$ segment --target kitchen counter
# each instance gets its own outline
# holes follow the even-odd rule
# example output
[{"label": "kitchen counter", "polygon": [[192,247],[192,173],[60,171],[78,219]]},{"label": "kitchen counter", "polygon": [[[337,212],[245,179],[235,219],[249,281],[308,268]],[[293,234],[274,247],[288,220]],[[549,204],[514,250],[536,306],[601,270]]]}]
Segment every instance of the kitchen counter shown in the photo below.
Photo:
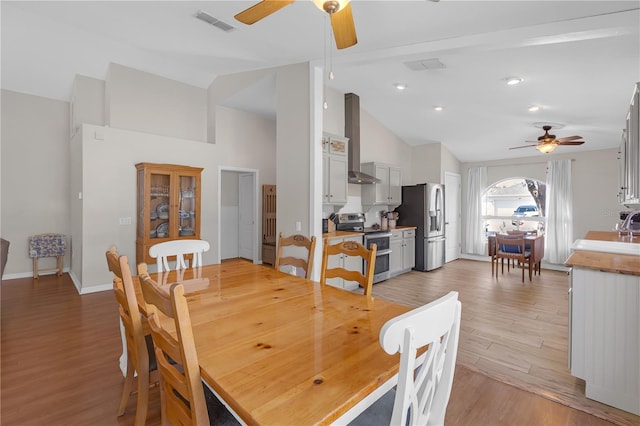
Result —
[{"label": "kitchen counter", "polygon": [[[640,258],[636,255],[584,250],[576,249],[569,257],[564,264],[573,267],[582,267],[606,272],[636,275],[640,275]],[[640,238],[635,238],[631,240],[626,236],[620,237],[616,231],[589,231],[584,239],[588,240],[621,243],[640,243]]]},{"label": "kitchen counter", "polygon": [[584,239],[576,240],[572,246],[573,252],[564,264],[571,266],[569,298],[569,357],[571,374],[585,381],[585,396],[640,416],[640,335],[637,330],[640,319],[640,246],[638,238],[620,237],[617,232],[589,231]]},{"label": "kitchen counter", "polygon": [[417,229],[417,227],[415,226],[401,226],[399,225],[392,229],[388,229],[391,231],[397,230],[400,231],[409,230],[413,229]]},{"label": "kitchen counter", "polygon": [[343,231],[333,231],[335,232],[323,233],[323,240],[328,239],[340,238],[358,236],[363,236],[364,234],[363,232]]}]

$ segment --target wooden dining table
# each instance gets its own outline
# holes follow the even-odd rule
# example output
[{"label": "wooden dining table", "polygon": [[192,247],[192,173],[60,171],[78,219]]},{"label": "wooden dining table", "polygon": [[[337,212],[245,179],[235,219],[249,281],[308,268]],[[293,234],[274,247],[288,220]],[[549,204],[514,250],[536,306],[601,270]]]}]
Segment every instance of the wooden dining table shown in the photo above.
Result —
[{"label": "wooden dining table", "polygon": [[[188,302],[202,379],[242,422],[252,425],[291,425],[344,424],[396,383],[400,355],[387,355],[379,344],[379,333],[385,321],[409,311],[410,307],[348,291],[280,272],[272,268],[239,260],[176,272],[150,274],[153,279],[168,286],[175,281],[183,281]],[[138,300],[143,301],[138,280],[134,277]],[[171,320],[165,318],[167,329],[174,330]],[[142,302],[140,311],[145,314]]]}]

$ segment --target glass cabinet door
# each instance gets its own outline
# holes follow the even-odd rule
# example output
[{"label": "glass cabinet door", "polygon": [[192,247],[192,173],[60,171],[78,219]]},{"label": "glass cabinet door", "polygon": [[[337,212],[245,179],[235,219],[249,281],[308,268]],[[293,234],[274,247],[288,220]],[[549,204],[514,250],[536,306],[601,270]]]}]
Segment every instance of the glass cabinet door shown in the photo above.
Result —
[{"label": "glass cabinet door", "polygon": [[170,207],[171,183],[171,175],[160,173],[149,173],[150,183],[149,220],[150,238],[165,238],[169,237],[169,231],[171,210]]},{"label": "glass cabinet door", "polygon": [[196,206],[197,184],[196,176],[186,176],[182,175],[179,176],[178,223],[178,236],[194,236],[197,228],[196,224],[197,204]]}]

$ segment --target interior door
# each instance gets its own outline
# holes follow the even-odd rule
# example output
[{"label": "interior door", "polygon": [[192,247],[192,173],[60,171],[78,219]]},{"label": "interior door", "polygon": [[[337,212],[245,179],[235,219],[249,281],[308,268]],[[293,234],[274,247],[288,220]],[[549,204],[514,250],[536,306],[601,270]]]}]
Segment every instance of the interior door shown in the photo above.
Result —
[{"label": "interior door", "polygon": [[461,237],[461,223],[460,219],[461,213],[461,176],[455,173],[445,172],[445,186],[447,193],[445,199],[445,231],[446,239],[445,262],[450,262],[460,257]]},{"label": "interior door", "polygon": [[253,236],[255,232],[254,203],[254,187],[253,183],[254,175],[244,173],[239,175],[239,213],[238,230],[239,240],[238,242],[239,256],[254,261],[253,244]]}]

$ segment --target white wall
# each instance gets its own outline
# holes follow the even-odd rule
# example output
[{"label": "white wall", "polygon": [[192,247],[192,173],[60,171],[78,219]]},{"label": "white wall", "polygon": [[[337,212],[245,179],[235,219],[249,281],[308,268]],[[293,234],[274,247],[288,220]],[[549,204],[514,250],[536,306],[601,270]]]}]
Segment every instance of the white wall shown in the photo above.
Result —
[{"label": "white wall", "polygon": [[[612,230],[620,210],[625,210],[617,203],[618,170],[617,149],[550,155],[538,155],[530,157],[479,163],[463,163],[461,167],[462,183],[462,229],[464,233],[467,219],[465,205],[466,205],[468,170],[473,167],[487,166],[487,185],[489,186],[498,181],[511,177],[527,177],[546,182],[546,171],[547,161],[554,159],[573,159],[572,164],[573,211],[574,218],[573,225],[573,232],[574,238],[582,238],[589,230]],[[463,241],[462,253],[466,252]]]},{"label": "white wall", "polygon": [[112,63],[109,67],[106,84],[107,90],[106,123],[112,127],[150,133],[165,136],[204,142],[207,140],[207,90],[166,78]]},{"label": "white wall", "polygon": [[70,120],[72,129],[71,135],[75,134],[83,123],[88,124],[105,125],[105,108],[106,104],[105,95],[105,81],[80,75],[76,75],[73,83],[70,110],[71,114]]},{"label": "white wall", "polygon": [[[311,70],[308,63],[279,68],[276,79],[277,93],[277,140],[276,157],[277,167],[276,171],[277,199],[277,234],[282,231],[286,236],[296,232],[296,222],[300,222],[302,231],[311,229],[310,219],[311,215],[312,197],[321,197],[321,193],[313,194],[310,182],[314,161],[313,155],[320,152],[311,149],[313,141],[311,122]],[[316,143],[320,143],[321,138],[317,138]]]},{"label": "white wall", "polygon": [[[217,227],[219,213],[217,209],[219,169],[222,165],[244,167],[260,170],[260,176],[274,176],[273,147],[266,141],[262,145],[251,139],[230,139],[220,138],[217,145],[114,128],[83,125],[83,231],[82,288],[83,293],[104,289],[110,285],[111,277],[105,266],[104,253],[110,245],[116,245],[120,253],[128,255],[131,265],[135,264],[136,175],[135,163],[144,162],[179,164],[202,168],[201,237],[212,242],[217,241],[219,234]],[[236,134],[241,130],[233,127],[241,120],[228,119],[218,130],[224,134]],[[212,263],[219,257],[217,245],[212,243],[210,251],[204,254],[203,261],[206,265]],[[243,131],[253,125],[245,113],[239,113],[244,117],[242,121]],[[120,217],[132,217],[132,225],[119,225]],[[224,112],[228,118],[234,116],[234,110],[228,110]],[[257,119],[259,128],[262,120]]]},{"label": "white wall", "polygon": [[[1,140],[1,192],[2,196],[1,217],[1,236],[10,242],[9,254],[4,274],[6,278],[16,273],[21,276],[32,271],[32,261],[28,256],[28,236],[42,233],[61,233],[69,236],[70,229],[68,216],[69,194],[69,103],[10,91],[1,90]],[[39,263],[42,269],[55,267],[55,258],[45,258]],[[64,267],[69,268],[69,249],[64,259]]]},{"label": "white wall", "polygon": [[460,174],[461,164],[442,143],[432,143],[413,147],[411,156],[412,172],[410,180],[410,184],[429,183],[444,183],[444,178],[445,172],[450,172]]},{"label": "white wall", "polygon": [[412,173],[412,148],[407,144],[395,135],[364,109],[361,109],[360,115],[361,137],[361,144],[360,159],[361,163],[372,162],[377,162],[395,166],[402,167],[402,178],[403,184],[409,184]]}]

